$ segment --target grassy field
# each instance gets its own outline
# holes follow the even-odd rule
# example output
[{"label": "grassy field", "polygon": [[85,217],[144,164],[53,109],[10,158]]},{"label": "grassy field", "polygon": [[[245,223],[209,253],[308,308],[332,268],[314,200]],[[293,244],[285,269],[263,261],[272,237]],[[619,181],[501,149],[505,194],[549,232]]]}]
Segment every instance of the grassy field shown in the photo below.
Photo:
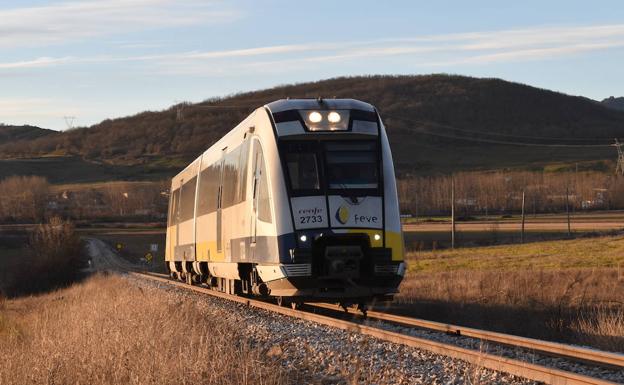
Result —
[{"label": "grassy field", "polygon": [[[236,328],[218,319],[208,317],[192,302],[174,303],[157,289],[143,289],[129,284],[121,278],[114,276],[97,276],[82,284],[44,295],[0,302],[0,356],[2,360],[0,384],[40,383],[45,384],[189,384],[193,383],[226,385],[255,383],[269,385],[295,383],[291,374],[257,348],[252,347]],[[181,325],[194,325],[183,329]]]},{"label": "grassy field", "polygon": [[624,275],[624,236],[611,236],[613,237],[579,238],[580,239],[539,242],[517,245],[502,245],[498,246],[449,249],[430,251],[411,251],[407,255],[409,271],[415,273],[448,272],[460,270],[488,270],[497,269],[506,270],[533,269],[607,268],[620,269]]},{"label": "grassy field", "polygon": [[0,159],[0,180],[13,175],[34,175],[45,177],[51,184],[83,183],[106,182],[124,180],[157,180],[168,179],[187,164],[179,161],[169,162],[165,159],[158,159],[147,164],[125,165],[115,165],[107,163],[86,160],[79,157],[67,156],[50,156],[45,157],[22,159]]},{"label": "grassy field", "polygon": [[407,254],[408,272],[393,306],[395,311],[440,321],[541,338],[584,344],[611,350],[624,351],[624,236],[609,236],[525,244],[413,252]]}]

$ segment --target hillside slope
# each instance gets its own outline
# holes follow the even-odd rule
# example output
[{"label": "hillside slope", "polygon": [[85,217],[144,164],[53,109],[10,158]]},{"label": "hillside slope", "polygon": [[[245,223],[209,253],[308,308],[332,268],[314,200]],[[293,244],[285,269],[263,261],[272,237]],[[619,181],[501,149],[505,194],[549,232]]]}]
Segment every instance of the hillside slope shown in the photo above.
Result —
[{"label": "hillside slope", "polygon": [[624,111],[624,97],[615,97],[611,96],[611,97],[605,99],[601,101],[602,104],[610,108],[616,109],[619,110]]},{"label": "hillside slope", "polygon": [[0,144],[6,144],[15,141],[27,141],[46,136],[50,135],[59,134],[55,131],[27,125],[21,126],[6,125],[0,123]]},{"label": "hillside slope", "polygon": [[290,85],[214,99],[200,103],[175,106],[163,111],[142,113],[55,135],[0,146],[0,153],[6,156],[34,156],[60,151],[90,159],[98,159],[114,164],[148,164],[157,167],[177,169],[181,160],[191,159],[207,148],[255,108],[273,100],[288,97],[352,97],[372,103],[378,108],[387,127],[397,167],[400,173],[421,173],[444,172],[462,169],[487,169],[507,167],[540,167],[544,164],[556,162],[580,162],[612,158],[613,148],[540,147],[508,144],[515,143],[563,144],[567,143],[606,144],[615,136],[624,137],[624,112],[607,108],[593,101],[498,79],[485,79],[444,75],[422,76],[381,76],[338,78],[309,83]]}]

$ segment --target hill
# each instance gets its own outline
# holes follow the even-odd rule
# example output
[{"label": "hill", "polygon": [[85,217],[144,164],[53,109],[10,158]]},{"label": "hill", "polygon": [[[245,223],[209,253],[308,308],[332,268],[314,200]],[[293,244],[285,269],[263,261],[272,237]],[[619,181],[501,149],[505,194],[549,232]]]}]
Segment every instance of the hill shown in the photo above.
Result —
[{"label": "hill", "polygon": [[616,109],[619,110],[624,111],[624,97],[615,97],[611,96],[611,97],[605,99],[601,101],[602,104],[610,108]]},{"label": "hill", "polygon": [[33,126],[26,125],[20,126],[6,125],[0,123],[0,144],[5,144],[9,143],[13,141],[27,141],[46,136],[58,134],[58,132]]},{"label": "hill", "polygon": [[624,112],[611,109],[586,98],[572,96],[498,79],[443,75],[391,76],[347,77],[278,87],[207,100],[196,104],[180,104],[163,111],[141,113],[128,117],[104,121],[91,127],[0,145],[0,153],[5,157],[32,157],[57,152],[125,167],[142,165],[169,173],[177,171],[183,163],[201,153],[255,108],[273,100],[288,97],[352,97],[372,103],[378,108],[387,127],[399,174],[425,174],[469,169],[540,168],[547,164],[581,162],[591,168],[595,161],[614,158],[613,149],[608,147],[566,147],[561,144],[608,144],[615,136],[624,137]]}]

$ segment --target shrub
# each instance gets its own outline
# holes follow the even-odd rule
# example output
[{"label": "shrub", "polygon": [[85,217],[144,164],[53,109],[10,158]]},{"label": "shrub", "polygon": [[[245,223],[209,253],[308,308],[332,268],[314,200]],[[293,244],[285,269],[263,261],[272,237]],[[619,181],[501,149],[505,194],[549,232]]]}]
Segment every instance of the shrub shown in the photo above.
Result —
[{"label": "shrub", "polygon": [[81,264],[80,241],[74,230],[73,224],[58,217],[52,217],[48,223],[38,225],[29,236],[29,244],[20,263],[8,274],[10,283],[6,289],[8,295],[15,295],[40,292],[70,283],[77,277]]}]

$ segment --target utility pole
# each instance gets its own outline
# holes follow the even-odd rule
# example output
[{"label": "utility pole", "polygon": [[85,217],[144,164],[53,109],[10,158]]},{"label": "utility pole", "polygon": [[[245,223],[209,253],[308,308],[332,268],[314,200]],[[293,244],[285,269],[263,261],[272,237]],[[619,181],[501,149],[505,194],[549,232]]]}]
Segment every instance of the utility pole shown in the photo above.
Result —
[{"label": "utility pole", "polygon": [[569,188],[570,187],[566,186],[566,194],[565,201],[566,205],[567,225],[567,233],[568,237],[571,237],[571,227],[570,220],[569,201]]},{"label": "utility pole", "polygon": [[526,191],[522,190],[522,198],[521,225],[521,243],[524,243],[525,239],[525,192]]},{"label": "utility pole", "polygon": [[616,138],[615,137],[615,142],[613,145],[617,150],[618,154],[618,158],[616,168],[616,174],[620,173],[620,174],[624,176],[624,151],[622,148],[624,144],[619,143],[618,139]]},{"label": "utility pole", "polygon": [[455,247],[455,235],[456,231],[455,216],[455,186],[454,175],[452,175],[451,186],[451,223],[452,227],[451,232],[451,246],[453,250]]}]

